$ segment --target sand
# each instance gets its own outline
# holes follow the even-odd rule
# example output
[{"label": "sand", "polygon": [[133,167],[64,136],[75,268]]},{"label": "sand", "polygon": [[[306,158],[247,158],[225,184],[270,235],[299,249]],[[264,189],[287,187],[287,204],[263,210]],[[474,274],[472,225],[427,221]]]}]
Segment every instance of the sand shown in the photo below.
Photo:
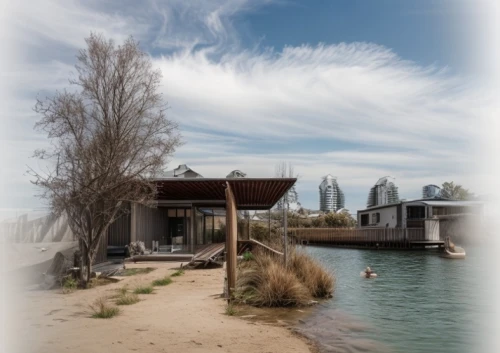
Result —
[{"label": "sand", "polygon": [[91,319],[88,305],[101,296],[110,296],[116,294],[116,289],[126,285],[133,288],[172,273],[179,263],[157,263],[131,265],[127,267],[157,267],[152,273],[125,277],[120,282],[63,295],[60,290],[48,291],[28,291],[21,297],[17,295],[17,306],[11,306],[11,314],[16,313],[9,321],[6,339],[9,353],[30,352],[48,353],[65,352],[161,352],[243,352],[247,353],[280,352],[309,352],[314,348],[286,328],[225,314],[226,302],[220,298],[223,287],[223,269],[189,270],[179,277],[173,277],[174,283],[164,287],[156,287],[154,294],[140,295],[141,301],[135,305],[121,306],[121,314],[111,319]]}]

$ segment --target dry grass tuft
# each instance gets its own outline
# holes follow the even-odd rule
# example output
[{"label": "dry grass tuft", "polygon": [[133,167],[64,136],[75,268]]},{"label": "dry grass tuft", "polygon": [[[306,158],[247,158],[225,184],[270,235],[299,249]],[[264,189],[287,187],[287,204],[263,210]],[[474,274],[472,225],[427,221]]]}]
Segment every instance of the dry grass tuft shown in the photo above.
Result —
[{"label": "dry grass tuft", "polygon": [[164,286],[168,285],[172,283],[172,279],[168,277],[164,277],[166,278],[155,280],[152,283],[153,286]]},{"label": "dry grass tuft", "polygon": [[180,276],[184,274],[184,270],[183,269],[179,269],[181,270],[178,270],[171,275],[172,277],[176,277]]},{"label": "dry grass tuft", "polygon": [[105,318],[103,319],[111,318],[119,314],[120,310],[116,307],[108,305],[107,302],[107,298],[103,297],[97,299],[94,303],[90,305],[90,307],[93,312],[92,317],[95,318]]},{"label": "dry grass tuft", "polygon": [[296,251],[291,245],[288,250],[288,266],[285,268],[283,256],[271,255],[257,248],[254,254],[254,259],[240,263],[235,293],[235,300],[256,306],[275,307],[300,306],[308,304],[312,298],[330,298],[334,290],[335,278],[314,259],[305,253]]},{"label": "dry grass tuft", "polygon": [[316,298],[330,298],[334,289],[335,281],[334,277],[315,260],[310,256],[302,252],[297,251],[293,251],[290,255],[289,265],[301,282],[305,284],[312,296]]},{"label": "dry grass tuft", "polygon": [[137,287],[134,291],[135,294],[151,294],[153,291],[153,287],[151,286],[139,286],[141,287]]},{"label": "dry grass tuft", "polygon": [[311,297],[306,287],[300,282],[295,274],[290,269],[286,269],[280,261],[269,255],[260,254],[256,256],[254,261],[249,261],[245,263],[252,264],[241,268],[236,287],[236,299],[251,305],[270,307],[281,307],[306,305]]},{"label": "dry grass tuft", "polygon": [[119,305],[131,305],[136,303],[140,301],[140,300],[137,294],[133,293],[126,293],[121,295],[120,295],[116,301],[116,304]]}]

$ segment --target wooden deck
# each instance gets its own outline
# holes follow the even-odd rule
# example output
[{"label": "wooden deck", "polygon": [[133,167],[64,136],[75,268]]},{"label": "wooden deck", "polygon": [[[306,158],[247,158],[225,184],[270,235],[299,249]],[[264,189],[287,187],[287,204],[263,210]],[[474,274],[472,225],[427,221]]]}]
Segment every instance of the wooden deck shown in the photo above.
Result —
[{"label": "wooden deck", "polygon": [[193,254],[181,253],[154,253],[152,254],[136,255],[126,260],[126,262],[142,262],[155,261],[176,262],[188,262],[193,258]]},{"label": "wooden deck", "polygon": [[210,244],[204,247],[197,252],[192,258],[189,264],[198,268],[201,264],[205,267],[212,263],[216,263],[216,260],[224,253],[225,249],[225,243],[213,243],[215,244]]}]

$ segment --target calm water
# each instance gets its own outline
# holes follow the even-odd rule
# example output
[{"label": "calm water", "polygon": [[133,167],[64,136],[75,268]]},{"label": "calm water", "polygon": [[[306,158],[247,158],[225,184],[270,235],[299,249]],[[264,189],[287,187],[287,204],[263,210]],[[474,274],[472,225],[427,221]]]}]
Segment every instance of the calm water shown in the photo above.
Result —
[{"label": "calm water", "polygon": [[[486,324],[490,303],[484,290],[492,273],[499,273],[487,270],[488,249],[466,248],[467,258],[463,260],[441,259],[435,251],[382,251],[307,247],[306,251],[312,254],[335,273],[337,280],[334,298],[319,306],[316,313],[299,327],[308,336],[321,342],[323,351],[346,352],[477,352],[481,337],[488,329]],[[360,273],[368,265],[379,276],[374,279],[361,278]]]}]

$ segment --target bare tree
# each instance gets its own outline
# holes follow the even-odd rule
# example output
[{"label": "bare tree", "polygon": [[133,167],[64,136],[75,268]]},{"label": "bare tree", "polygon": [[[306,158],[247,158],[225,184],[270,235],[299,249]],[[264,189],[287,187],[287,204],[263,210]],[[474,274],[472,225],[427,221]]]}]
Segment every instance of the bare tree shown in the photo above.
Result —
[{"label": "bare tree", "polygon": [[[294,168],[292,164],[284,162],[279,162],[275,167],[275,176],[279,178],[298,178],[298,175],[294,175]],[[290,203],[294,203],[298,202],[298,193],[294,184],[289,190],[284,197],[277,202],[276,207],[278,210],[282,210],[285,205],[289,207]]]},{"label": "bare tree", "polygon": [[52,163],[54,169],[44,174],[30,169],[35,184],[41,187],[43,191],[41,196],[47,199],[53,212],[58,215],[66,213],[70,228],[79,240],[81,253],[81,285],[87,285],[100,241],[111,224],[126,211],[123,205],[129,202],[145,204],[151,204],[155,197],[156,189],[152,179],[162,170],[170,156],[181,143],[177,124],[167,119],[165,112],[167,108],[159,91],[161,72],[153,69],[149,56],[140,50],[137,42],[130,38],[118,46],[99,35],[92,34],[86,40],[87,48],[79,51],[76,68],[79,77],[69,82],[75,90],[54,93],[54,97],[38,100],[34,110],[42,116],[35,129],[47,133],[52,146],[51,150],[37,150],[34,156]]}]

